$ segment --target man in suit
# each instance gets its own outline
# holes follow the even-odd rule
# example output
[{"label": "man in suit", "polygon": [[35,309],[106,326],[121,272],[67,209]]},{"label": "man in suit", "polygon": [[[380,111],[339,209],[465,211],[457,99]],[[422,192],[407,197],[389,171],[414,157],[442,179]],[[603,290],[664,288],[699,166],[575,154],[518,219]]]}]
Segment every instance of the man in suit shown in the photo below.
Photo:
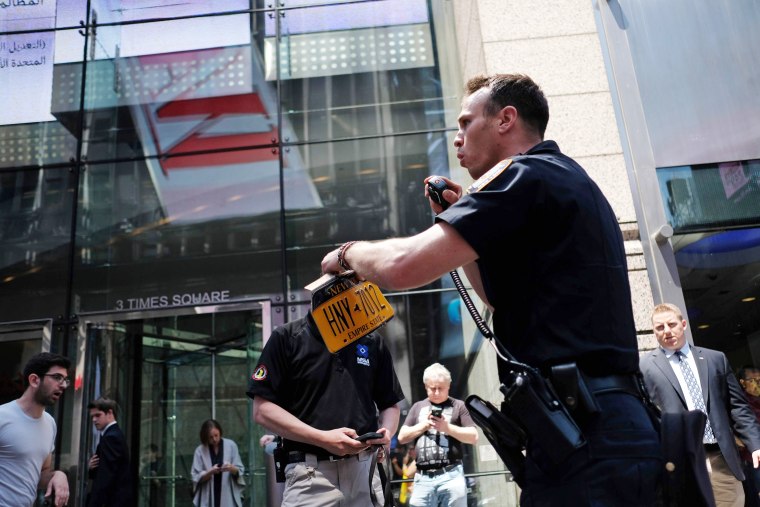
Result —
[{"label": "man in suit", "polygon": [[754,467],[760,465],[760,427],[724,354],[718,351],[689,345],[684,336],[687,323],[678,307],[668,303],[655,306],[652,315],[653,331],[661,347],[644,356],[641,361],[641,369],[651,397],[663,412],[679,412],[698,409],[706,413],[708,417],[703,440],[707,457],[707,465],[716,502],[719,507],[740,507],[744,505],[744,495],[741,482],[744,478],[742,464],[734,438],[734,430],[750,451]]},{"label": "man in suit", "polygon": [[101,432],[100,440],[96,448],[96,452],[89,461],[89,475],[92,480],[92,484],[87,503],[87,507],[125,507],[133,505],[133,495],[132,480],[130,470],[128,449],[125,437],[115,420],[117,408],[116,401],[104,398],[100,398],[90,403],[88,407],[92,421],[96,429]]}]

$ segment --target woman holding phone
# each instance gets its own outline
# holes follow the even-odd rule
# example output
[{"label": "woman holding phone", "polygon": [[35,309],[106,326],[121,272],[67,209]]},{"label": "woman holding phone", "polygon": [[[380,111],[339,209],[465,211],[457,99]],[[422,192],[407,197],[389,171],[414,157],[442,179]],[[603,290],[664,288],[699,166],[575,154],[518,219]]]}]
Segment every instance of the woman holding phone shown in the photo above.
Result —
[{"label": "woman holding phone", "polygon": [[193,503],[195,507],[242,507],[242,491],[245,485],[243,477],[243,467],[236,442],[222,437],[223,431],[219,422],[210,418],[201,425],[200,438],[201,444],[195,450],[191,474],[193,482]]}]

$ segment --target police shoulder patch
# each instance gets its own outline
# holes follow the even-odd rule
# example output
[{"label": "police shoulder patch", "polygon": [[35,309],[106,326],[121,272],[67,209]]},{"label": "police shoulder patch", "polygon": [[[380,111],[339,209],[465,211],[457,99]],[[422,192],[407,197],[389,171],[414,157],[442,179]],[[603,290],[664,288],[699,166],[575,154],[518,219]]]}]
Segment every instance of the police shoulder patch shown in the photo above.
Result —
[{"label": "police shoulder patch", "polygon": [[263,365],[259,365],[256,369],[252,376],[251,375],[252,380],[259,381],[265,380],[267,377],[268,372],[267,371],[266,367]]},{"label": "police shoulder patch", "polygon": [[483,189],[510,166],[512,162],[512,159],[505,159],[498,163],[477,180],[467,189],[467,193],[472,193],[477,192]]}]

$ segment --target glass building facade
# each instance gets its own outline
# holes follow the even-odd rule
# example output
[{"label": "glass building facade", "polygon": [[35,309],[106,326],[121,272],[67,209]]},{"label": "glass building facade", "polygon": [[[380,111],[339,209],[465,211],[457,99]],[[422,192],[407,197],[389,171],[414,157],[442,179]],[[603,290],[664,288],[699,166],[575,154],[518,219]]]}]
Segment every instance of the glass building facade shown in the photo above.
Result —
[{"label": "glass building facade", "polygon": [[[433,221],[421,182],[430,173],[466,180],[451,150],[462,85],[459,52],[490,67],[488,72],[526,71],[545,84],[562,147],[574,139],[584,166],[605,165],[618,154],[584,129],[605,122],[603,117],[584,123],[590,98],[611,93],[639,234],[627,241],[634,298],[642,349],[655,347],[647,317],[651,302],[672,301],[686,308],[692,342],[725,352],[734,367],[760,362],[760,154],[756,124],[760,111],[757,95],[760,9],[749,0],[723,4],[677,0],[665,3],[557,3],[559,25],[531,2],[509,2],[509,10],[481,0],[135,0],[0,0],[0,355],[0,402],[16,399],[23,390],[21,368],[32,354],[47,349],[73,358],[75,382],[53,411],[59,426],[55,463],[69,474],[75,505],[82,505],[87,486],[85,468],[96,438],[87,416],[86,403],[101,394],[116,399],[122,409],[118,419],[128,438],[140,505],[190,505],[189,472],[201,422],[213,416],[239,446],[246,469],[246,506],[276,504],[277,492],[267,480],[267,459],[257,443],[264,430],[252,422],[244,387],[274,326],[305,315],[311,302],[304,286],[319,276],[322,255],[345,241],[415,234]],[[408,403],[424,398],[422,369],[438,360],[453,372],[452,395],[499,399],[495,362],[446,277],[418,290],[386,294],[397,314],[381,331],[390,344]],[[470,503],[517,505],[516,491],[491,447],[465,445]],[[599,39],[610,90],[576,77],[578,53],[558,61],[590,33]],[[479,27],[467,17],[454,18],[476,5]]]},{"label": "glass building facade", "polygon": [[[74,505],[81,505],[87,489],[86,466],[96,440],[87,416],[87,403],[98,396],[110,396],[121,405],[117,418],[128,439],[141,505],[190,505],[190,468],[202,421],[218,418],[227,436],[238,442],[246,469],[246,505],[264,505],[276,497],[267,481],[267,459],[257,443],[265,430],[251,422],[251,404],[243,391],[272,327],[307,314],[311,296],[302,288],[319,276],[322,255],[345,241],[415,234],[434,220],[421,185],[427,174],[449,175],[458,162],[451,152],[461,87],[449,1],[437,0],[320,1],[316,0],[193,0],[176,4],[149,0],[32,0],[0,3],[0,82],[5,96],[0,112],[0,348],[3,402],[17,398],[23,390],[20,372],[29,356],[43,349],[64,353],[75,361],[75,382],[55,411],[59,429],[55,465],[70,474]],[[422,369],[439,360],[453,372],[452,396],[496,391],[495,365],[478,354],[481,342],[447,279],[418,290],[387,295],[397,315],[381,332],[390,344],[408,402],[423,399]],[[485,474],[469,481],[472,500],[514,494],[495,455],[470,446],[465,471]]]}]

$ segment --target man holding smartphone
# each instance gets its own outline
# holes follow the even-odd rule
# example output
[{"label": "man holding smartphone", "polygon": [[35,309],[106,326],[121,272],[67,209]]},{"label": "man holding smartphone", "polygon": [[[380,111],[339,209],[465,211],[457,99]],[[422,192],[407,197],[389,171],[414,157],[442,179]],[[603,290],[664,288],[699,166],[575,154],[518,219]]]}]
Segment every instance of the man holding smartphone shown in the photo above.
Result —
[{"label": "man holding smartphone", "polygon": [[475,444],[478,439],[478,432],[463,401],[448,396],[452,377],[449,370],[439,363],[434,363],[423,371],[423,380],[428,398],[413,404],[399,433],[398,442],[403,445],[414,440],[416,452],[417,473],[415,477],[412,496],[409,503],[411,507],[432,505],[466,507],[466,484],[462,463],[461,444]]},{"label": "man holding smartphone", "polygon": [[[282,437],[282,445],[274,451],[276,465],[279,469],[278,482],[286,482],[281,506],[290,507],[321,505],[339,505],[349,507],[361,507],[384,504],[384,496],[377,468],[373,463],[374,446],[387,447],[397,427],[400,413],[398,404],[404,397],[393,366],[393,357],[380,334],[372,333],[333,353],[328,351],[311,314],[275,329],[264,347],[257,366],[249,381],[247,395],[254,400],[254,421]],[[377,461],[384,460],[383,449],[377,451]]]}]

